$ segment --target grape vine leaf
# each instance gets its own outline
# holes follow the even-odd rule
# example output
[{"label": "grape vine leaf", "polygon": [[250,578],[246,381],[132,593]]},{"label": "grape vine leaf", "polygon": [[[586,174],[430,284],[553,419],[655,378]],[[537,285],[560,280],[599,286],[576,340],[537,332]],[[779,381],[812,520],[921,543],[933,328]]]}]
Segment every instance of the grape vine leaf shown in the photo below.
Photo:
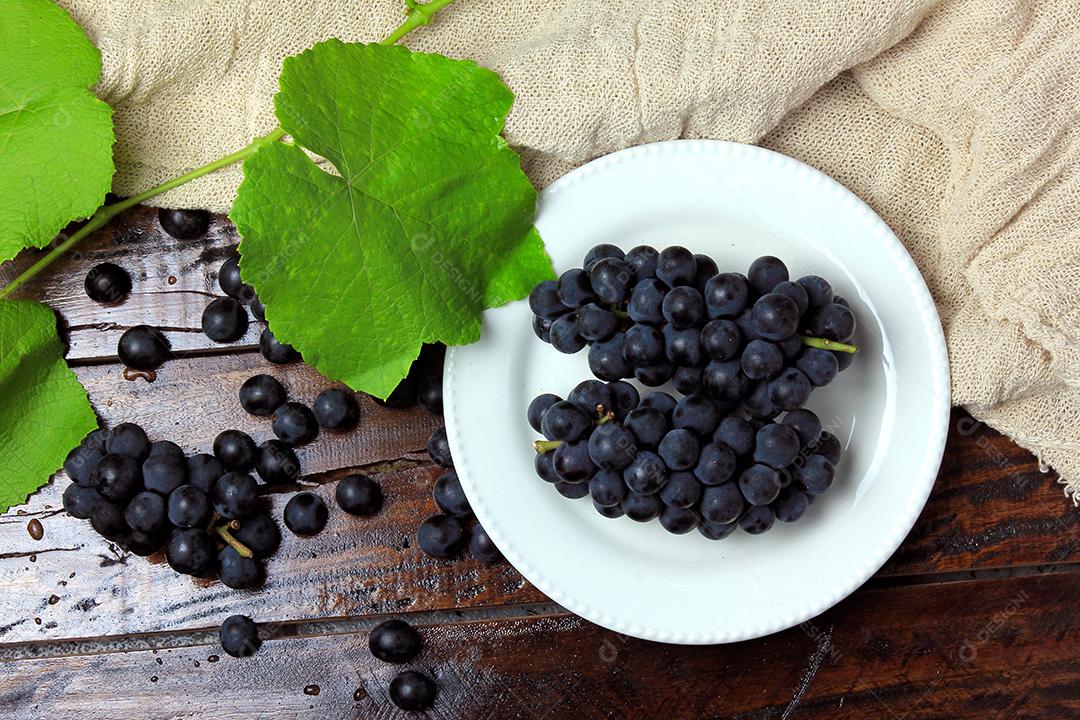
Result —
[{"label": "grape vine leaf", "polygon": [[101,77],[100,54],[79,26],[52,0],[4,0],[0,28],[0,261],[9,260],[25,247],[45,247],[70,220],[91,216],[103,201],[113,174],[112,146],[114,138],[110,108],[89,90]]},{"label": "grape vine leaf", "polygon": [[[279,340],[294,345],[323,374],[380,397],[386,397],[407,372],[423,342],[472,343],[480,337],[482,311],[525,296],[536,283],[553,276],[552,265],[533,223],[536,196],[515,153],[500,135],[514,96],[496,74],[471,62],[375,44],[348,44],[332,39],[284,61],[275,113],[294,143],[271,143],[245,160],[243,180],[230,214],[241,235],[241,273],[266,305],[270,326]],[[307,150],[330,161],[339,174],[324,171],[308,156]]]},{"label": "grape vine leaf", "polygon": [[97,421],[85,391],[64,360],[64,349],[56,333],[56,319],[51,309],[39,303],[22,300],[0,300],[0,457],[4,457],[4,471],[0,476],[0,513],[24,501],[29,494],[43,485],[54,471],[61,466],[68,451],[97,426]]}]

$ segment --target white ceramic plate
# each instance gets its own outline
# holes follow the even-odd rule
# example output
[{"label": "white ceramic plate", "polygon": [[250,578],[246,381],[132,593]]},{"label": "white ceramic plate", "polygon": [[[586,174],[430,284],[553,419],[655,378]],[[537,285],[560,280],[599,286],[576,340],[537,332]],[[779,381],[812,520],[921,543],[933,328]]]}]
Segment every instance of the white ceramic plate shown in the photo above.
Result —
[{"label": "white ceramic plate", "polygon": [[949,374],[942,330],[932,299],[913,261],[887,226],[864,203],[832,179],[795,160],[757,147],[717,141],[672,141],[633,148],[598,159],[561,178],[540,195],[537,223],[558,273],[581,264],[585,252],[596,243],[612,243],[626,249],[645,242],[659,249],[676,243],[713,257],[722,271],[745,271],[755,257],[770,253],[784,259],[794,277],[818,273],[852,304],[858,320],[856,360],[831,385],[814,391],[809,406],[846,447],[833,487],[794,525],[779,523],[760,537],[738,532],[716,543],[696,533],[671,536],[658,524],[600,517],[588,498],[567,500],[534,474],[531,443],[537,436],[525,419],[530,399],[546,391],[565,397],[575,384],[590,377],[585,351],[567,357],[534,337],[527,301],[485,312],[482,340],[448,353],[444,385],[446,425],[456,468],[478,519],[512,564],[543,593],[589,621],[631,636],[672,643],[713,644],[754,638],[791,627],[823,612],[855,590],[885,562],[913,526],[933,485],[943,451],[949,415]]}]

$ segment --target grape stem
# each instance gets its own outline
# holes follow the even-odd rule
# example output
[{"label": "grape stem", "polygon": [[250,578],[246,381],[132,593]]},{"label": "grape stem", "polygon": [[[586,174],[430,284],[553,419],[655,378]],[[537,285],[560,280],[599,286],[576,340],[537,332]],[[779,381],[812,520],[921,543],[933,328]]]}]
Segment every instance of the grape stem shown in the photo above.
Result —
[{"label": "grape stem", "polygon": [[[132,207],[207,174],[242,161],[264,147],[280,140],[285,136],[285,132],[280,126],[265,135],[255,138],[248,146],[124,200],[100,207],[88,221],[74,233],[60,243],[0,290],[0,299],[4,299],[37,275],[89,235],[103,227],[117,215]],[[415,29],[429,24],[438,12],[455,0],[432,0],[426,3],[419,3],[414,0],[405,0],[406,19],[379,43],[383,45],[392,45]]]},{"label": "grape stem", "polygon": [[232,534],[230,530],[231,523],[228,524],[215,526],[214,530],[221,538],[225,543],[234,548],[241,557],[248,558],[253,557],[253,552],[237,539]]},{"label": "grape stem", "polygon": [[855,353],[859,350],[857,346],[827,339],[809,336],[800,336],[802,343],[810,347],[840,352],[851,353]]},{"label": "grape stem", "polygon": [[563,444],[563,441],[555,440],[536,440],[533,444],[534,450],[539,454],[544,454],[554,450]]}]

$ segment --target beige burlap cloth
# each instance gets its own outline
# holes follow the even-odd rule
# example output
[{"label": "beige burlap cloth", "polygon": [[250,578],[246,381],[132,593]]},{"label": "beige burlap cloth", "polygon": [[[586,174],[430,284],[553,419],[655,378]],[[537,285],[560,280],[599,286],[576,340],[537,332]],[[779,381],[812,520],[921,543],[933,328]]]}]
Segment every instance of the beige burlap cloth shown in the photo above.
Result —
[{"label": "beige burlap cloth", "polygon": [[[587,2],[583,0],[460,0],[406,40],[412,48],[472,58],[498,71],[518,96],[505,135],[521,151],[530,176],[540,187],[579,163],[629,145],[679,137],[708,137],[763,144],[824,170],[868,201],[900,236],[920,267],[938,303],[950,350],[953,401],[1031,450],[1059,472],[1075,500],[1080,492],[1080,90],[1080,3],[1076,0],[785,0]],[[238,148],[273,127],[272,100],[281,59],[330,36],[353,40],[378,40],[402,20],[402,5],[393,0],[61,0],[102,50],[105,70],[99,94],[117,109],[117,192],[129,195]],[[227,211],[241,174],[233,167],[168,194],[163,203]],[[990,450],[972,464],[998,462]]]}]

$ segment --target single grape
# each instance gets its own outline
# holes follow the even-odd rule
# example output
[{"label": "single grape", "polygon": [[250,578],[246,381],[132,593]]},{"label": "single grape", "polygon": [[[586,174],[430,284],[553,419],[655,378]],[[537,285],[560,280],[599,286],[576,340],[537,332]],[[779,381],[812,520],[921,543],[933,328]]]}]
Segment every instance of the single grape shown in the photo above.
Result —
[{"label": "single grape", "polygon": [[660,280],[648,278],[637,283],[633,288],[627,307],[627,314],[633,322],[657,325],[664,322],[663,305],[668,289]]},{"label": "single grape", "polygon": [[274,412],[271,419],[271,428],[277,437],[286,443],[295,447],[306,444],[315,439],[318,433],[318,423],[312,411],[306,406],[298,402],[287,402]]},{"label": "single grape", "polygon": [[240,528],[233,531],[234,537],[252,552],[256,558],[266,558],[275,553],[280,544],[281,536],[279,526],[268,513],[258,513],[239,521]]},{"label": "single grape", "polygon": [[653,495],[659,492],[667,481],[668,477],[668,470],[663,461],[658,455],[650,451],[641,451],[636,456],[631,464],[624,469],[623,474],[624,482],[633,493],[641,495]]},{"label": "single grape", "polygon": [[328,388],[317,395],[312,405],[312,410],[320,426],[326,429],[334,431],[347,431],[356,427],[360,419],[360,409],[353,392],[340,388]]},{"label": "single grape", "polygon": [[631,411],[638,405],[640,398],[638,391],[634,386],[626,382],[620,381],[607,382],[608,389],[611,399],[611,405],[610,409],[614,416],[615,420],[622,422],[630,411]]},{"label": "single grape", "polygon": [[703,385],[712,397],[720,401],[736,401],[740,399],[746,394],[749,383],[738,359],[724,361],[711,361],[705,367],[702,378]]},{"label": "single grape", "polygon": [[759,295],[770,293],[775,286],[790,279],[788,269],[782,261],[773,256],[762,256],[753,261],[747,273],[747,278],[750,285]]},{"label": "single grape", "polygon": [[439,476],[433,487],[433,496],[437,506],[446,514],[460,518],[470,518],[473,513],[456,472],[451,470]]},{"label": "single grape", "polygon": [[602,516],[606,518],[613,519],[623,517],[625,514],[620,504],[608,507],[602,506],[593,501],[593,508]]},{"label": "single grape", "polygon": [[223,585],[233,589],[248,589],[257,585],[261,580],[262,576],[261,567],[255,559],[242,557],[234,547],[227,546],[218,553],[218,576]]},{"label": "single grape", "polygon": [[612,311],[595,303],[588,303],[578,310],[575,314],[577,333],[588,342],[602,341],[612,336],[618,328],[618,319]]},{"label": "single grape", "polygon": [[541,424],[543,434],[550,440],[561,440],[567,442],[574,442],[585,438],[592,428],[593,424],[591,417],[575,404],[569,401],[561,401],[554,404],[544,413]]},{"label": "single grape", "polygon": [[618,260],[623,260],[625,256],[624,252],[619,248],[610,244],[602,243],[591,248],[585,256],[582,266],[585,270],[591,270],[594,265],[601,260],[607,258],[612,258]]},{"label": "single grape", "polygon": [[691,328],[701,323],[705,315],[705,304],[700,292],[691,286],[681,286],[672,288],[665,296],[662,305],[663,318],[671,325],[678,329]]},{"label": "single grape", "polygon": [[700,499],[704,486],[691,472],[673,472],[660,492],[659,496],[664,504],[672,507],[689,508],[695,506]]},{"label": "single grape", "polygon": [[637,522],[647,522],[658,517],[664,506],[656,494],[644,495],[631,492],[626,497],[621,504],[621,509],[628,518]]},{"label": "single grape", "polygon": [[[419,377],[416,384],[417,394],[417,402],[421,408],[435,415],[443,415],[442,379],[441,374],[427,374]],[[341,427],[342,430],[350,428],[354,426]],[[359,418],[359,411],[357,407],[357,421]]]},{"label": "single grape", "polygon": [[795,431],[803,448],[816,446],[822,430],[822,425],[817,415],[808,409],[800,408],[786,414],[781,422]]},{"label": "single grape", "polygon": [[219,631],[219,639],[223,649],[232,657],[248,657],[257,652],[261,645],[257,626],[249,617],[241,615],[232,615],[224,621]]},{"label": "single grape", "polygon": [[794,334],[798,328],[800,316],[799,309],[795,301],[788,296],[776,293],[769,293],[762,296],[754,303],[751,316],[754,326],[760,336],[767,340],[780,341]]},{"label": "single grape", "polygon": [[93,471],[97,464],[105,456],[104,445],[104,434],[95,436],[95,441],[90,443],[85,441],[69,452],[63,464],[63,468],[73,482],[83,487],[93,487]]},{"label": "single grape", "polygon": [[311,492],[300,492],[293,496],[287,503],[284,510],[284,521],[286,526],[290,531],[299,536],[312,536],[321,532],[326,526],[328,519],[328,510],[326,505],[320,497]]},{"label": "single grape", "polygon": [[728,446],[722,443],[710,442],[702,447],[696,464],[693,473],[704,484],[708,486],[715,486],[726,482],[733,476],[737,463],[734,451]]},{"label": "single grape", "polygon": [[669,506],[665,506],[661,511],[659,518],[659,522],[669,533],[681,535],[689,532],[696,528],[699,523],[700,519],[696,512],[687,508]]},{"label": "single grape", "polygon": [[258,454],[258,449],[255,442],[248,434],[239,430],[232,429],[221,432],[217,435],[213,443],[213,451],[215,456],[226,470],[247,471],[254,467],[255,461]]},{"label": "single grape", "polygon": [[700,445],[697,435],[689,429],[677,428],[666,433],[658,448],[658,454],[670,470],[680,471],[690,469],[696,465],[700,450]]},{"label": "single grape", "polygon": [[459,553],[465,541],[465,532],[459,520],[453,517],[445,515],[436,515],[429,518],[422,523],[418,531],[418,544],[425,553],[436,558],[452,558]]},{"label": "single grape", "polygon": [[125,519],[124,506],[110,501],[102,496],[91,508],[89,520],[92,528],[100,535],[106,539],[114,542],[124,539],[131,531]]},{"label": "single grape", "polygon": [[703,393],[695,393],[684,397],[678,401],[672,415],[672,423],[675,428],[684,428],[690,430],[700,437],[707,438],[712,436],[720,420],[720,412],[716,404]]},{"label": "single grape", "polygon": [[595,504],[604,507],[611,507],[619,505],[627,494],[627,488],[620,473],[614,471],[601,469],[589,480],[588,490]]},{"label": "single grape", "polygon": [[589,273],[580,268],[574,268],[562,273],[557,282],[557,295],[562,304],[570,308],[578,308],[590,302],[596,302],[598,298],[592,287]]},{"label": "single grape", "polygon": [[813,452],[822,456],[834,465],[838,464],[842,455],[842,447],[840,441],[835,435],[828,431],[823,430],[820,435],[816,444],[813,448]]},{"label": "single grape", "polygon": [[473,557],[481,562],[492,563],[503,561],[503,556],[501,552],[481,525],[477,522],[470,531],[469,550]]},{"label": "single grape", "polygon": [[85,292],[90,299],[98,303],[109,305],[119,303],[125,299],[132,289],[131,277],[126,270],[112,263],[105,262],[97,265],[90,269],[84,280]]},{"label": "single grape", "polygon": [[644,280],[655,277],[656,268],[659,256],[659,253],[653,247],[645,245],[640,245],[632,249],[626,253],[625,259],[632,269],[634,275],[633,282],[638,283]]},{"label": "single grape", "polygon": [[266,416],[270,415],[287,400],[286,390],[278,380],[268,374],[258,374],[247,379],[242,385],[239,392],[239,401],[242,408],[250,414],[257,416]]},{"label": "single grape", "polygon": [[218,285],[224,293],[240,302],[244,303],[252,300],[255,294],[253,288],[242,281],[240,273],[239,260],[233,257],[226,260],[218,270]]},{"label": "single grape", "polygon": [[736,358],[742,345],[742,334],[738,327],[733,321],[725,319],[717,319],[709,321],[702,329],[700,335],[701,346],[706,354],[715,361],[726,361]]},{"label": "single grape", "polygon": [[773,505],[773,509],[777,520],[784,522],[795,522],[801,518],[810,504],[809,497],[803,492],[791,486],[782,490]]},{"label": "single grape", "polygon": [[773,525],[775,520],[775,516],[772,509],[767,506],[751,506],[738,521],[739,527],[749,534],[761,534],[769,530]]},{"label": "single grape", "polygon": [[780,410],[791,411],[802,407],[808,400],[813,387],[806,375],[796,368],[787,367],[779,375],[768,383],[769,398],[775,407]]},{"label": "single grape", "polygon": [[384,662],[396,664],[402,664],[411,661],[420,653],[422,646],[422,641],[418,632],[408,623],[399,619],[390,619],[375,626],[370,632],[368,642],[370,652],[376,658]]},{"label": "single grape", "polygon": [[833,292],[830,284],[824,279],[815,275],[809,275],[799,278],[796,282],[806,291],[808,299],[808,310],[815,310],[828,304],[833,302]]},{"label": "single grape", "polygon": [[171,534],[167,543],[165,553],[168,564],[178,573],[190,575],[200,575],[210,568],[217,556],[216,543],[203,528],[175,529]]},{"label": "single grape", "polygon": [[836,354],[830,351],[817,348],[807,348],[799,357],[796,363],[796,368],[803,372],[813,387],[822,387],[831,382],[839,372],[839,365]]},{"label": "single grape", "polygon": [[574,354],[583,349],[588,342],[578,333],[577,324],[577,313],[569,313],[553,321],[549,335],[550,343],[555,349],[564,354]]},{"label": "single grape", "polygon": [[660,364],[666,360],[663,336],[660,331],[653,327],[639,323],[630,327],[623,336],[623,357],[628,363],[636,368],[646,367]]},{"label": "single grape", "polygon": [[640,401],[640,408],[651,408],[660,411],[669,421],[676,406],[677,402],[670,394],[660,391],[652,391]]},{"label": "single grape", "polygon": [[121,363],[130,368],[137,370],[151,370],[155,369],[165,362],[171,355],[171,346],[167,338],[158,329],[145,325],[137,325],[124,332],[120,337],[117,348],[117,353]]},{"label": "single grape", "polygon": [[809,298],[806,289],[796,282],[790,281],[784,281],[776,285],[771,292],[776,294],[783,295],[794,301],[798,309],[799,315],[805,314],[809,306]]},{"label": "single grape", "polygon": [[[443,467],[452,468],[453,462],[446,432],[445,426],[441,426],[433,432],[428,441],[427,446],[428,453],[433,462]],[[539,433],[540,416],[537,416],[535,428]],[[530,404],[530,425],[533,421],[532,412],[532,404]],[[551,396],[557,401],[557,396]]]},{"label": "single grape", "polygon": [[[267,361],[279,365],[292,363],[300,360],[301,356],[292,346],[279,341],[267,326],[262,331],[259,342],[260,352]],[[415,395],[409,399],[408,405],[415,402]]]},{"label": "single grape", "polygon": [[416,711],[425,710],[433,706],[437,692],[436,684],[426,675],[417,671],[406,671],[400,673],[391,680],[389,693],[392,701],[398,708],[407,711]]},{"label": "single grape", "polygon": [[588,487],[587,483],[581,482],[567,482],[561,480],[555,483],[555,488],[563,497],[573,500],[580,499],[588,495]]},{"label": "single grape", "polygon": [[744,511],[745,501],[736,483],[728,482],[703,488],[699,510],[703,519],[711,523],[720,524],[734,523]]},{"label": "single grape", "polygon": [[769,391],[769,385],[765,380],[752,387],[754,388],[747,394],[744,400],[744,407],[747,412],[752,418],[764,420],[772,419],[778,415],[780,411],[772,402]]},{"label": "single grape", "polygon": [[835,469],[833,464],[823,456],[818,454],[810,454],[804,461],[801,467],[797,468],[795,472],[795,479],[809,496],[816,496],[824,493],[832,484],[835,474]]},{"label": "single grape", "polygon": [[212,340],[219,343],[230,343],[241,339],[247,331],[249,323],[248,316],[242,305],[236,300],[232,298],[217,298],[207,305],[202,315],[201,326],[204,333]]},{"label": "single grape", "polygon": [[164,497],[154,492],[144,491],[135,495],[128,503],[125,510],[125,520],[128,526],[134,530],[149,533],[155,532],[164,528],[168,522]]},{"label": "single grape", "polygon": [[688,367],[699,367],[704,365],[706,360],[701,341],[702,332],[696,328],[677,329],[670,325],[665,325],[662,330],[665,346],[665,354],[668,360],[677,366]]},{"label": "single grape", "polygon": [[632,432],[616,422],[610,421],[599,426],[590,436],[588,442],[588,452],[593,463],[602,468],[609,470],[621,470],[632,462],[638,450],[635,437]]},{"label": "single grape", "polygon": [[658,258],[656,272],[657,277],[671,287],[693,284],[697,270],[696,261],[693,254],[685,248],[680,246],[671,246],[661,251]]},{"label": "single grape", "polygon": [[201,236],[207,231],[210,221],[209,213],[203,210],[160,208],[158,214],[159,223],[164,231],[176,239],[191,239]]},{"label": "single grape", "polygon": [[723,524],[710,522],[703,519],[698,526],[698,530],[701,535],[710,540],[721,540],[731,535],[738,526],[736,522]]},{"label": "single grape", "polygon": [[568,395],[567,400],[575,405],[591,418],[595,419],[608,412],[611,404],[611,395],[607,385],[599,380],[585,380],[577,385]]},{"label": "single grape", "polygon": [[73,517],[84,520],[89,519],[94,506],[101,498],[95,488],[83,486],[71,482],[65,490],[62,497],[62,503],[66,512]]},{"label": "single grape", "polygon": [[[530,403],[527,410],[527,418],[530,425],[536,432],[542,432],[541,424],[544,413],[553,405],[563,399],[558,396],[550,393],[546,393],[537,396]],[[437,434],[441,432],[441,438],[438,442],[440,449],[446,438],[445,427],[435,431],[429,443],[429,452],[435,460],[435,455],[430,452],[431,446]],[[451,468],[452,464],[445,464],[436,459],[437,463]],[[447,444],[446,451],[448,459],[449,448]],[[442,456],[441,448],[438,452]]]},{"label": "single grape", "polygon": [[188,482],[205,493],[209,493],[222,475],[226,472],[224,468],[216,458],[208,454],[202,453],[191,456],[187,460]]},{"label": "single grape", "polygon": [[742,275],[735,273],[722,273],[715,275],[706,282],[703,294],[708,317],[715,319],[737,317],[747,306],[749,298],[749,288],[746,280]]},{"label": "single grape", "polygon": [[810,335],[837,341],[846,342],[854,335],[856,322],[854,315],[850,309],[842,304],[834,302],[818,309],[810,317],[807,326]]},{"label": "single grape", "polygon": [[591,287],[597,297],[603,302],[609,304],[620,304],[626,301],[629,294],[634,274],[632,266],[621,259],[610,257],[598,260],[589,271]]},{"label": "single grape", "polygon": [[740,475],[738,481],[739,488],[746,500],[752,505],[767,505],[775,500],[781,489],[781,483],[779,473],[774,469],[764,464],[755,464],[745,469]]},{"label": "single grape", "polygon": [[648,387],[659,387],[670,381],[674,376],[677,367],[665,360],[653,365],[635,368],[634,377],[642,384]]},{"label": "single grape", "polygon": [[664,413],[654,407],[644,405],[628,413],[623,426],[632,432],[640,449],[655,450],[668,431],[669,427],[668,420]]},{"label": "single grape", "polygon": [[551,280],[546,280],[537,284],[530,293],[528,301],[531,309],[535,316],[543,320],[552,321],[569,312],[570,308],[563,304],[559,298],[557,281]]},{"label": "single grape", "polygon": [[259,495],[257,483],[251,475],[239,472],[228,472],[218,480],[210,495],[214,510],[221,516],[228,519],[242,519],[256,510]]},{"label": "single grape", "polygon": [[703,295],[708,281],[718,273],[718,268],[715,262],[709,256],[702,254],[694,254],[696,266],[695,276],[692,285]]},{"label": "single grape", "polygon": [[753,381],[765,380],[775,376],[780,373],[784,365],[783,355],[779,347],[775,344],[766,340],[756,339],[749,342],[744,349],[740,359],[740,363],[743,373]]},{"label": "single grape", "polygon": [[610,339],[593,344],[588,353],[588,360],[590,371],[598,378],[605,381],[616,381],[634,376],[634,369],[624,358],[623,353],[624,333],[617,332]]},{"label": "single grape", "polygon": [[[378,482],[365,475],[349,475],[341,479],[336,487],[335,498],[339,506],[346,512],[352,515],[365,517],[375,515],[381,509],[384,499],[383,492]],[[439,501],[439,486],[436,482],[435,491],[437,504]],[[466,508],[469,503],[465,500]]]},{"label": "single grape", "polygon": [[727,416],[721,420],[716,431],[713,436],[713,442],[726,444],[739,456],[749,455],[753,452],[755,437],[755,431],[748,421],[738,416]]},{"label": "single grape", "polygon": [[782,424],[770,423],[762,427],[756,434],[753,458],[756,463],[762,463],[778,470],[792,463],[799,454],[800,446],[798,435],[792,428]]},{"label": "single grape", "polygon": [[703,376],[703,368],[699,367],[678,367],[672,379],[672,384],[678,392],[688,395],[698,392],[703,386],[702,378]]},{"label": "single grape", "polygon": [[290,445],[278,439],[271,439],[261,443],[258,447],[255,463],[256,471],[263,482],[269,485],[281,485],[295,482],[301,476],[301,466],[298,458]]},{"label": "single grape", "polygon": [[556,474],[563,482],[572,483],[582,483],[590,479],[598,469],[590,456],[588,442],[583,440],[576,442],[564,442],[555,450],[553,458],[553,466]]},{"label": "single grape", "polygon": [[138,462],[133,458],[125,455],[111,453],[104,456],[97,464],[92,475],[94,486],[99,494],[105,499],[115,502],[124,502],[132,497],[142,489],[142,476]]},{"label": "single grape", "polygon": [[192,485],[183,485],[173,490],[168,498],[167,513],[169,522],[177,527],[184,528],[204,527],[210,515],[210,504],[205,492]]},{"label": "single grape", "polygon": [[537,453],[534,458],[534,469],[539,477],[545,481],[551,483],[562,482],[555,472],[553,463],[554,451],[543,453]]}]

